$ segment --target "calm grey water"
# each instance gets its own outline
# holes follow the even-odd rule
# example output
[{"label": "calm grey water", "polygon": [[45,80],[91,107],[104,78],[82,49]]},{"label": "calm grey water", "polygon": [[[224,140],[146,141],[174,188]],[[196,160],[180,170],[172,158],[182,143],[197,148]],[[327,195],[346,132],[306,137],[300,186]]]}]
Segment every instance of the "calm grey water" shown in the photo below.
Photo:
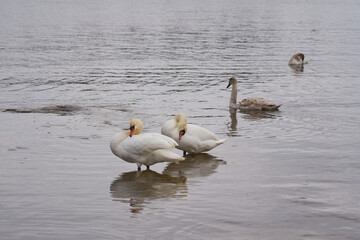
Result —
[{"label": "calm grey water", "polygon": [[[284,1],[216,0],[152,1],[66,1],[17,0],[0,2],[0,239],[281,239],[360,239],[360,96],[360,13],[360,1]],[[179,112],[186,112],[190,123],[198,124],[227,139],[226,143],[207,153],[189,157],[180,164],[158,164],[143,172],[136,172],[136,165],[125,162],[112,155],[108,145],[112,135],[127,128],[130,120],[135,117],[143,120],[146,132],[159,132],[161,124]],[[228,107],[230,89],[225,88],[231,75],[239,80],[238,99],[253,96],[266,97],[283,104],[279,111],[270,113],[230,113]],[[303,52],[310,62],[302,69],[290,68],[286,62],[295,52]]]}]

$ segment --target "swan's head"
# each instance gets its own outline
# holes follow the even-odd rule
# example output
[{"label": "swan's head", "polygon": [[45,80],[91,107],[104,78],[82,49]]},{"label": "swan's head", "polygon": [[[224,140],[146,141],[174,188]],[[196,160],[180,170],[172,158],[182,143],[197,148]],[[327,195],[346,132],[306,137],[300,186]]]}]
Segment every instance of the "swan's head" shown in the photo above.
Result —
[{"label": "swan's head", "polygon": [[140,134],[142,132],[143,128],[143,124],[141,120],[137,119],[132,119],[130,122],[130,132],[129,136],[132,137],[134,135]]},{"label": "swan's head", "polygon": [[229,80],[227,88],[228,88],[233,84],[237,83],[237,82],[236,78],[233,77],[232,76]]},{"label": "swan's head", "polygon": [[184,113],[180,113],[178,114],[174,117],[174,118],[177,124],[177,128],[179,132],[179,139],[180,141],[182,137],[187,131],[187,118],[185,114]]}]

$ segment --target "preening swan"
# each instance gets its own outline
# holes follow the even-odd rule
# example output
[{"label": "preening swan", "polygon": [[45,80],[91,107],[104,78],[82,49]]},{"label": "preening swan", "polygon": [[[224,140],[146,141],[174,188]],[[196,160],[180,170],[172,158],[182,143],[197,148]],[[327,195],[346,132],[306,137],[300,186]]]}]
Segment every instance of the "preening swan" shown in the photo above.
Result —
[{"label": "preening swan", "polygon": [[163,124],[161,130],[161,134],[165,135],[175,140],[178,144],[177,148],[183,150],[185,156],[186,152],[191,154],[195,154],[208,151],[225,142],[226,139],[219,139],[215,134],[208,130],[199,126],[191,124],[187,124],[187,116],[183,113],[179,113],[172,119],[168,121]]},{"label": "preening swan", "polygon": [[230,105],[229,103],[230,108],[235,108],[245,110],[258,110],[271,111],[276,110],[283,104],[276,104],[272,101],[264,98],[254,97],[244,99],[240,102],[236,104],[237,98],[237,92],[238,84],[237,80],[233,77],[231,77],[228,84],[227,88],[229,88],[232,84],[232,90],[230,100]]},{"label": "preening swan", "polygon": [[290,59],[288,63],[290,65],[300,65],[308,63],[309,62],[303,59],[305,58],[304,54],[301,53],[297,53],[293,55]]},{"label": "preening swan", "polygon": [[143,124],[141,120],[137,119],[133,119],[130,123],[130,131],[121,132],[114,135],[110,142],[110,146],[112,153],[125,161],[132,163],[136,163],[139,171],[144,163],[149,169],[149,166],[160,162],[173,162],[177,163],[185,159],[184,158],[171,151],[174,147],[178,145],[174,140],[158,133],[142,133],[143,128]]}]

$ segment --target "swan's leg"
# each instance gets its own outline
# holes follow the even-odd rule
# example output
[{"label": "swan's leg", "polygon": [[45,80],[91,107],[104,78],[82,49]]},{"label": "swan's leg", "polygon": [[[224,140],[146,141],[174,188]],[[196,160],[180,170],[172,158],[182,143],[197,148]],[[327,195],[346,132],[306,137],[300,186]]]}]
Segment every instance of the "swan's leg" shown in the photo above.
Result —
[{"label": "swan's leg", "polygon": [[186,151],[183,151],[183,156],[186,156]]},{"label": "swan's leg", "polygon": [[149,164],[148,166],[147,164],[146,166],[149,171],[150,167]]},{"label": "swan's leg", "polygon": [[137,163],[138,169],[138,171],[141,171],[141,166],[142,164],[141,163]]}]

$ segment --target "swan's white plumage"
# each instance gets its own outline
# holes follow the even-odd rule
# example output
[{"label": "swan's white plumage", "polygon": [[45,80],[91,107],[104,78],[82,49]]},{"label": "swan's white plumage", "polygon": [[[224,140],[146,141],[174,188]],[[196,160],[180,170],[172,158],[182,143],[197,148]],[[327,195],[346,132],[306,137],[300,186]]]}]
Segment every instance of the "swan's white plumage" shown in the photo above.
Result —
[{"label": "swan's white plumage", "polygon": [[166,138],[162,135],[157,133],[143,133],[139,135],[134,135],[133,137],[125,139],[126,140],[122,142],[122,146],[123,150],[129,153],[141,155],[147,154],[160,149],[167,149],[174,148],[177,144],[174,140],[170,138]]},{"label": "swan's white plumage", "polygon": [[[180,161],[184,160],[184,158],[176,154],[172,151],[177,144],[173,139],[157,133],[140,133],[135,130],[135,134],[131,137],[129,136],[130,132],[128,131],[119,133],[113,136],[110,142],[110,146],[112,153],[127,162],[136,163],[140,168],[142,164],[149,166],[161,162],[173,162],[177,163]],[[137,124],[143,124],[138,122]]]},{"label": "swan's white plumage", "polygon": [[[219,139],[215,134],[208,130],[199,126],[191,124],[187,124],[185,114],[177,114],[173,119],[169,120],[163,124],[161,129],[161,133],[175,140],[178,144],[177,148],[189,153],[194,154],[208,151],[225,142],[226,139]],[[186,127],[186,133],[179,140],[179,132]]]}]

